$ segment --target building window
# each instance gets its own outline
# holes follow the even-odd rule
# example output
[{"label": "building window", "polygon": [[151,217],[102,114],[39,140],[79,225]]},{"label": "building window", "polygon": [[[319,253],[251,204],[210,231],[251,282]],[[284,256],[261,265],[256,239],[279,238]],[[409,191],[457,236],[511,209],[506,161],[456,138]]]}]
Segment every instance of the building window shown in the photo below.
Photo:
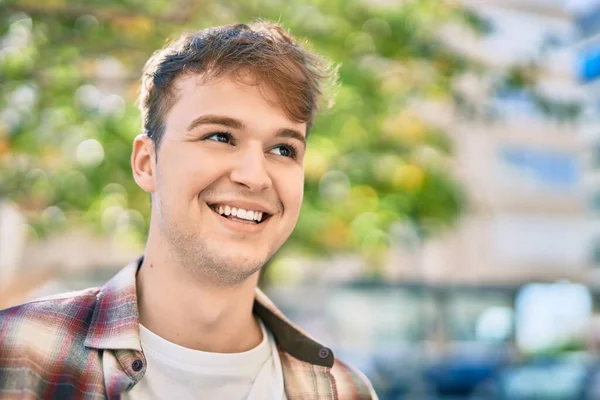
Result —
[{"label": "building window", "polygon": [[578,158],[573,154],[555,152],[543,149],[535,149],[527,148],[512,147],[501,149],[499,157],[503,170],[504,179],[508,179],[518,185],[528,185],[539,188],[564,191],[570,189],[574,189],[578,186],[580,178],[580,167]]}]

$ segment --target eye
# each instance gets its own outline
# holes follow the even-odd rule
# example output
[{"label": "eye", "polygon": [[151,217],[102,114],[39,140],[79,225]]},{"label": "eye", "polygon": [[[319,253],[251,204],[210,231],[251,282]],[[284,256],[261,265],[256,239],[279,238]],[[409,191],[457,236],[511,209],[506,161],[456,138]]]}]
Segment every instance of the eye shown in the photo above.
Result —
[{"label": "eye", "polygon": [[296,149],[292,146],[288,145],[280,145],[275,147],[271,150],[275,150],[279,149],[279,155],[290,158],[294,159],[297,157],[297,153]]},{"label": "eye", "polygon": [[226,132],[219,132],[211,134],[204,139],[206,140],[212,140],[217,141],[223,143],[231,143],[233,138],[232,139],[232,135]]}]

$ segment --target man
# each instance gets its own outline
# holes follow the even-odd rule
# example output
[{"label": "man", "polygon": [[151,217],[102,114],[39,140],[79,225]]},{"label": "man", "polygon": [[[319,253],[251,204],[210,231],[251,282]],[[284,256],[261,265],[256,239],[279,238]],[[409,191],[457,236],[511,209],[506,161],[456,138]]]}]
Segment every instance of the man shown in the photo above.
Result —
[{"label": "man", "polygon": [[152,197],[152,212],[145,256],[129,265],[104,286],[34,301],[0,312],[0,398],[82,398],[171,399],[369,399],[377,397],[366,378],[334,358],[333,353],[290,323],[256,287],[260,270],[291,234],[301,207],[304,180],[303,161],[308,131],[314,117],[326,72],[319,58],[303,49],[281,27],[264,21],[248,25],[223,26],[185,35],[154,54],[144,68],[140,98],[144,133],[134,140],[131,162],[135,182]]}]

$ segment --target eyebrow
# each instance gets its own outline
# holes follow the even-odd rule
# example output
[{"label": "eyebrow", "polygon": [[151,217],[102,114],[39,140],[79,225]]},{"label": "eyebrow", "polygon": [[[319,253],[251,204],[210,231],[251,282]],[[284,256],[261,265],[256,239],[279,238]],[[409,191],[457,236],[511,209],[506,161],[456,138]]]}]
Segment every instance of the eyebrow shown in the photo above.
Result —
[{"label": "eyebrow", "polygon": [[[209,124],[226,126],[235,129],[244,129],[245,125],[243,122],[237,119],[225,116],[217,115],[203,115],[193,120],[188,126],[187,130],[188,132],[201,125],[209,125]],[[297,130],[286,128],[280,128],[274,137],[282,137],[295,139],[301,142],[306,148],[306,139],[304,135]]]},{"label": "eyebrow", "polygon": [[213,115],[203,115],[193,120],[189,125],[187,129],[188,132],[197,127],[201,125],[213,124],[226,126],[231,128],[238,129],[242,129],[245,127],[242,121],[229,117],[225,116]]},{"label": "eyebrow", "polygon": [[279,130],[278,130],[275,136],[278,137],[283,137],[296,139],[302,143],[305,148],[306,146],[306,140],[305,136],[298,131],[292,129],[284,128]]}]

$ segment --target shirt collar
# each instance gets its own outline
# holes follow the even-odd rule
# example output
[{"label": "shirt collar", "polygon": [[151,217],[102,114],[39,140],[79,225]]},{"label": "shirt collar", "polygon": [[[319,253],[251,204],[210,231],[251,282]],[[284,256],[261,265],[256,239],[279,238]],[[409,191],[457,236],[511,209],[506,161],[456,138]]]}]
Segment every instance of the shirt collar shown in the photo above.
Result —
[{"label": "shirt collar", "polygon": [[[139,316],[137,302],[136,275],[144,257],[132,262],[126,266],[104,285],[97,295],[97,300],[85,342],[86,347],[101,349],[126,349],[142,351],[139,336]],[[271,332],[279,348],[300,360],[323,367],[333,367],[334,357],[330,349],[318,343],[287,319],[265,294],[257,288],[255,297],[254,310]]]}]

